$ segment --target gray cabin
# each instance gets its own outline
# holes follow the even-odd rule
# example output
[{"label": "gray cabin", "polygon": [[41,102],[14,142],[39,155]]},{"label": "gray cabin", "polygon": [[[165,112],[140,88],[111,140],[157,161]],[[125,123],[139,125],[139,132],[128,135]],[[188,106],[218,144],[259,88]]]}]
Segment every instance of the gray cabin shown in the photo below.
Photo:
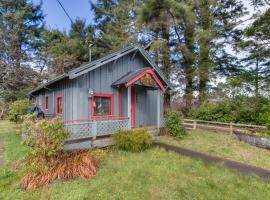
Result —
[{"label": "gray cabin", "polygon": [[95,138],[99,136],[108,135],[120,129],[127,129],[139,127],[161,127],[163,116],[163,95],[166,90],[170,89],[170,84],[145,50],[138,46],[129,46],[107,56],[83,65],[47,82],[34,90],[30,94],[30,98],[38,105],[42,108],[47,119],[58,116],[63,120],[66,128],[72,132],[70,139],[91,138]]}]

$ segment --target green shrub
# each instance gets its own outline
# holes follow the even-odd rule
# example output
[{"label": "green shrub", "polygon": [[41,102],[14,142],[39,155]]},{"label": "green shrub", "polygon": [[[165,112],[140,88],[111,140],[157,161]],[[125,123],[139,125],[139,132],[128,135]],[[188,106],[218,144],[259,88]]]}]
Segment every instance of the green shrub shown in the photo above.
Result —
[{"label": "green shrub", "polygon": [[231,109],[229,105],[225,102],[221,102],[219,103],[205,103],[201,105],[198,109],[195,109],[190,112],[189,115],[190,118],[203,120],[210,121],[214,121],[227,122],[234,121],[231,114]]},{"label": "green shrub", "polygon": [[182,114],[178,112],[174,111],[169,111],[171,112],[167,112],[166,115],[165,125],[171,135],[175,137],[182,138],[183,138],[184,135],[186,135],[186,132],[183,125],[182,120],[183,122]]},{"label": "green shrub", "polygon": [[15,101],[10,105],[9,114],[9,120],[14,122],[17,123],[22,122],[22,116],[26,114],[27,114],[28,109],[29,109],[31,104],[30,103],[28,99],[22,99],[24,100],[19,100]]},{"label": "green shrub", "polygon": [[29,152],[26,159],[26,165],[29,170],[37,172],[45,170],[47,166],[46,167],[47,161],[52,157],[61,156],[64,150],[64,142],[65,138],[69,135],[68,131],[64,129],[64,126],[60,119],[56,118],[47,123],[45,120],[36,120],[36,114],[31,115],[26,115],[22,127],[23,141],[26,145],[30,147]]},{"label": "green shrub", "polygon": [[120,131],[114,135],[115,146],[119,149],[121,150],[135,152],[140,152],[150,148],[152,141],[152,139],[147,130],[148,129],[132,129],[134,130]]},{"label": "green shrub", "polygon": [[206,102],[196,109],[191,110],[191,111],[188,115],[189,118],[209,121],[230,122],[250,124],[263,125],[265,124],[265,118],[266,120],[265,113],[270,113],[270,105],[265,98],[260,98],[248,97],[239,95],[231,98],[225,98],[224,100],[217,102]]}]

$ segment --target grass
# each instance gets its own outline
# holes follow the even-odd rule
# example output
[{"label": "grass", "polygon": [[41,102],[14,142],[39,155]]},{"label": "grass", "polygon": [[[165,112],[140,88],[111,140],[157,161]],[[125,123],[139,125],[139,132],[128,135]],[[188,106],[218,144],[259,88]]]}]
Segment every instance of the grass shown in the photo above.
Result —
[{"label": "grass", "polygon": [[[136,200],[151,199],[224,199],[267,199],[270,195],[270,181],[262,180],[254,176],[243,177],[236,172],[221,167],[208,164],[201,161],[193,160],[189,158],[157,148],[153,148],[149,150],[141,153],[129,153],[121,151],[113,151],[107,155],[105,159],[102,163],[97,176],[90,180],[85,180],[79,179],[68,181],[58,181],[46,187],[30,191],[26,191],[19,186],[18,182],[21,176],[21,172],[10,166],[11,161],[4,166],[0,167],[0,199],[39,199],[43,200],[52,199],[76,200],[83,199],[132,199]],[[24,156],[20,153],[16,154],[22,157]],[[11,143],[5,143],[6,145]]]},{"label": "grass", "polygon": [[17,160],[22,160],[24,157],[27,151],[27,149],[26,147],[22,145],[20,132],[18,133],[16,125],[8,121],[0,121],[0,138],[3,142],[4,140],[5,154],[5,159],[8,160],[14,161]]},{"label": "grass", "polygon": [[229,159],[241,162],[260,167],[267,169],[270,169],[270,151],[265,149],[259,148],[251,145],[244,142],[240,142],[235,136],[227,133],[217,133],[209,131],[201,130],[196,130],[188,131],[188,135],[182,140],[167,136],[162,136],[158,138],[158,140],[166,143],[190,149],[204,153]]}]

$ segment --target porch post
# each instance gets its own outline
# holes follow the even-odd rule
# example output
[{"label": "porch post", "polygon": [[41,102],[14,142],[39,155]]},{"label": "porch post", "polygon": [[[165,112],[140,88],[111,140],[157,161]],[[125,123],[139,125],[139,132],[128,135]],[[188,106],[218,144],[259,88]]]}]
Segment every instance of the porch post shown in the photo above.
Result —
[{"label": "porch post", "polygon": [[131,88],[130,85],[127,89],[127,107],[128,121],[128,128],[131,129]]},{"label": "porch post", "polygon": [[160,113],[160,109],[161,101],[160,103],[161,99],[161,93],[160,89],[158,89],[157,96],[157,127],[160,128],[160,115],[161,117]]}]

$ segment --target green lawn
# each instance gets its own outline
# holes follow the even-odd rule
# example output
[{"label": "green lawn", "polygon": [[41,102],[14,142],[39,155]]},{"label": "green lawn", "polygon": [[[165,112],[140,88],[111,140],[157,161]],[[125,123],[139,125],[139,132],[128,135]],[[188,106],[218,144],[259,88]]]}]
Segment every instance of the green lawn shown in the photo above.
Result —
[{"label": "green lawn", "polygon": [[[71,181],[57,181],[49,186],[31,191],[26,191],[21,188],[18,183],[20,176],[20,170],[13,167],[14,162],[19,163],[22,161],[10,161],[4,166],[0,167],[0,199],[25,199],[29,200],[34,199],[62,199],[66,200],[81,199],[99,199],[103,200],[110,199],[136,199],[140,200],[145,199],[149,200],[154,199],[217,199],[268,199],[270,195],[270,181],[265,181],[253,176],[244,177],[236,172],[221,167],[208,164],[201,161],[197,161],[186,157],[157,148],[153,148],[149,150],[141,153],[129,153],[118,151],[113,151],[109,153],[103,162],[96,177],[91,180],[86,180],[78,179]],[[6,139],[5,134],[15,134],[10,128],[9,132],[3,133],[3,127],[7,122],[0,122],[0,130],[2,138]],[[25,151],[19,150],[23,147],[17,143],[14,154],[22,158]],[[10,145],[9,141],[4,144]],[[7,158],[12,155],[7,154]],[[18,139],[16,142],[20,143]]]},{"label": "green lawn", "polygon": [[259,148],[243,142],[241,142],[233,135],[226,133],[217,133],[209,131],[201,130],[196,130],[188,131],[188,135],[182,140],[171,137],[166,136],[162,136],[158,138],[158,140],[166,143],[190,149],[208,154],[242,162],[263,168],[270,169],[270,151],[265,149]]}]

